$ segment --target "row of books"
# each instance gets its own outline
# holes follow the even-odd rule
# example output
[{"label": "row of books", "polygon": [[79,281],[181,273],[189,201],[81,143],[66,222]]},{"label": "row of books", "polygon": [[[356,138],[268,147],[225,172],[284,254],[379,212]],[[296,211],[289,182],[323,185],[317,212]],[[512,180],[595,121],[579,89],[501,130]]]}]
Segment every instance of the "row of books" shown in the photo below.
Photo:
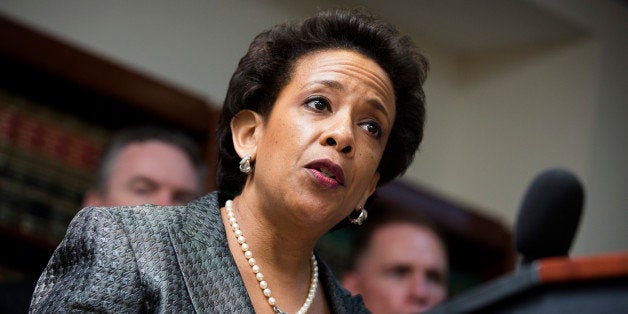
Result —
[{"label": "row of books", "polygon": [[0,228],[28,236],[45,239],[51,243],[57,243],[63,236],[69,222],[80,208],[83,194],[88,186],[101,151],[109,135],[108,131],[87,124],[72,116],[55,111],[51,108],[30,102],[18,96],[0,90]]},{"label": "row of books", "polygon": [[83,194],[91,179],[91,173],[77,168],[71,168],[61,163],[30,154],[22,149],[8,146],[0,145],[0,224],[6,228],[14,229],[23,234],[58,241],[62,237],[66,227],[72,217],[80,208]]},{"label": "row of books", "polygon": [[105,130],[87,125],[72,117],[55,112],[49,108],[35,105],[24,99],[17,97],[11,97],[6,94],[0,94],[0,143],[10,146],[16,146],[37,154],[42,154],[49,158],[80,168],[91,170],[96,165],[101,148],[108,138],[108,134]]}]

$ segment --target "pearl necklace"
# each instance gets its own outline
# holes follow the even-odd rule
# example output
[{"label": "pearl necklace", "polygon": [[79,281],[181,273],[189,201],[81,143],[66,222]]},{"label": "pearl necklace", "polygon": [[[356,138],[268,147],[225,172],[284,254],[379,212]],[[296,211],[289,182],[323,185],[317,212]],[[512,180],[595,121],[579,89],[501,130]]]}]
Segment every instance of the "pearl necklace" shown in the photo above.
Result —
[{"label": "pearl necklace", "polygon": [[[242,233],[236,220],[233,210],[233,201],[229,199],[226,203],[226,209],[227,217],[236,238],[250,266],[258,281],[264,295],[267,299],[268,303],[276,314],[288,314],[281,311],[279,307],[276,303],[276,299],[272,295],[267,283],[264,279],[264,275],[260,272],[260,268],[256,263],[256,261],[251,252],[245,238]],[[318,271],[317,262],[313,253],[311,259],[311,277],[310,285],[307,297],[304,303],[298,311],[297,314],[305,314],[308,310],[312,303],[316,294],[318,278]]]}]

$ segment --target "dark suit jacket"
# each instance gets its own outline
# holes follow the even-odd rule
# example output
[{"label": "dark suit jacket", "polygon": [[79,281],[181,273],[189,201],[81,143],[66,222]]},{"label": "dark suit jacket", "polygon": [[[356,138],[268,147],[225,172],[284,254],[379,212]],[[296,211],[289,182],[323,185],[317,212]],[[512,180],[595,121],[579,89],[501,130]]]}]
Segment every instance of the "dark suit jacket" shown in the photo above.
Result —
[{"label": "dark suit jacket", "polygon": [[[166,207],[147,205],[128,207],[86,208],[79,212],[70,224],[66,236],[54,253],[45,270],[40,277],[31,302],[31,312],[49,312],[90,311],[124,313],[135,312],[150,312],[250,313],[254,311],[242,279],[227,245],[225,230],[220,216],[217,192],[213,192],[184,206]],[[366,312],[361,297],[352,297],[338,283],[327,266],[319,260],[319,279],[331,307],[332,313],[355,313]]]}]

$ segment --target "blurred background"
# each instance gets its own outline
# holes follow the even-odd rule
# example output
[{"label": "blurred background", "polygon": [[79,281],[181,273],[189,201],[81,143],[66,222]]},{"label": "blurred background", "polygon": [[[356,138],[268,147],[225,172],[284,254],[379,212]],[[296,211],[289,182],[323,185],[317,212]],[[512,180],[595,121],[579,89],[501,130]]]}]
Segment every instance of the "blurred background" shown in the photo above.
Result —
[{"label": "blurred background", "polygon": [[[44,257],[63,234],[93,165],[93,158],[112,130],[139,120],[151,119],[180,126],[194,135],[205,148],[208,163],[215,162],[210,135],[231,74],[255,34],[277,23],[308,15],[323,7],[360,6],[391,22],[410,35],[432,63],[426,87],[428,116],[424,143],[403,180],[403,187],[470,215],[457,222],[459,230],[487,225],[468,223],[474,219],[490,224],[496,233],[481,241],[496,242],[504,260],[511,241],[511,231],[525,190],[535,175],[551,166],[570,169],[582,180],[586,191],[584,214],[571,255],[628,250],[628,3],[618,0],[528,0],[306,1],[176,1],[154,0],[118,1],[73,0],[47,1],[0,0],[1,33],[0,100],[3,153],[0,160],[3,171],[1,220],[5,253],[24,243],[15,242],[16,234],[28,233],[35,236],[19,240],[44,249]],[[41,161],[40,147],[64,162],[74,158],[73,166],[46,166],[48,161],[56,165],[53,157]],[[35,138],[42,132],[56,139],[62,148],[44,148]],[[16,218],[15,204],[22,204],[33,220]],[[24,253],[8,263],[12,265],[37,258]],[[38,225],[37,219],[56,220],[57,224]],[[38,200],[32,201],[36,189],[45,190]],[[67,139],[71,137],[76,149],[68,151]],[[63,209],[47,210],[50,202]]]}]

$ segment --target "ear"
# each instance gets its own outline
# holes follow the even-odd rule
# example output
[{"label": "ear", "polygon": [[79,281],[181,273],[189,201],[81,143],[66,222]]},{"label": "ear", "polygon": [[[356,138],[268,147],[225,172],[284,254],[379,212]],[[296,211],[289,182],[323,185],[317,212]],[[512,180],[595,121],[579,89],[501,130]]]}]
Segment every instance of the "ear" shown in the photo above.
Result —
[{"label": "ear", "polygon": [[244,157],[246,155],[250,155],[253,161],[255,158],[257,148],[258,140],[261,134],[263,123],[261,115],[251,110],[242,110],[235,115],[232,119],[230,125],[232,133],[232,138],[234,145],[236,151],[240,157]]},{"label": "ear", "polygon": [[361,206],[365,206],[364,205],[369,197],[374,193],[377,187],[377,184],[379,180],[380,176],[379,172],[376,171],[374,174],[369,186],[365,192],[364,195],[361,200],[360,203]]},{"label": "ear", "polygon": [[341,281],[341,285],[351,293],[351,295],[356,295],[361,293],[360,284],[360,280],[359,276],[356,271],[352,270],[351,271],[347,271],[342,277]]},{"label": "ear", "polygon": [[82,207],[89,207],[104,206],[102,197],[99,193],[95,191],[90,189],[85,193],[82,204]]}]

